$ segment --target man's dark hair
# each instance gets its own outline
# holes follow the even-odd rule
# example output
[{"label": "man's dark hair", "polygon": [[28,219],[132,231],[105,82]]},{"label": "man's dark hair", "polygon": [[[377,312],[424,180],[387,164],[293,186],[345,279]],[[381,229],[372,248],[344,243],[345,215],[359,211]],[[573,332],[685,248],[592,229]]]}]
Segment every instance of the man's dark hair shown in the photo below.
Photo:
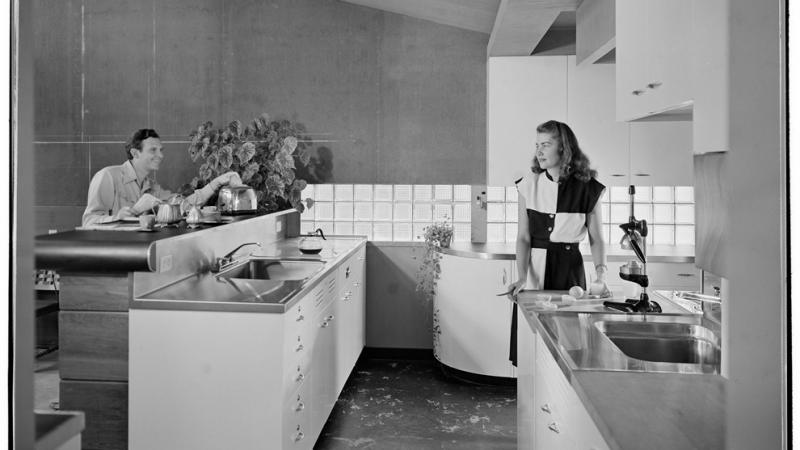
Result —
[{"label": "man's dark hair", "polygon": [[142,150],[142,141],[148,138],[160,138],[156,131],[152,129],[140,129],[135,131],[126,143],[125,146],[126,155],[128,160],[132,160],[132,155],[131,150],[134,149]]}]

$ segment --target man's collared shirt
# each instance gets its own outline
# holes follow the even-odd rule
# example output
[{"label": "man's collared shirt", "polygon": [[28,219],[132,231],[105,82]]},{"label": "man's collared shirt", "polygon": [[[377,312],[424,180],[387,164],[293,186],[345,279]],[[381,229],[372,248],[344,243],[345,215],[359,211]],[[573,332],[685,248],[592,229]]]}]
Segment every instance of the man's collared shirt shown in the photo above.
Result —
[{"label": "man's collared shirt", "polygon": [[129,160],[120,165],[106,167],[97,172],[91,180],[88,192],[87,206],[82,218],[83,226],[98,223],[110,222],[118,219],[117,215],[121,209],[133,206],[143,194],[148,193],[161,200],[166,200],[172,195],[170,191],[163,189],[152,176],[146,178],[140,187],[135,170]]}]

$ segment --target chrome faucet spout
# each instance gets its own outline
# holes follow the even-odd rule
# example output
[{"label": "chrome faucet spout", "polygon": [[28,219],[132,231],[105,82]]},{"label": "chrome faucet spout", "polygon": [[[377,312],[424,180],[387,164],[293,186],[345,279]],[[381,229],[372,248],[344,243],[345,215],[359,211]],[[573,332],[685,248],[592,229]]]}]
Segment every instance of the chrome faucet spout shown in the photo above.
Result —
[{"label": "chrome faucet spout", "polygon": [[250,245],[254,245],[261,248],[261,244],[258,242],[248,242],[240,245],[225,255],[219,258],[217,258],[214,266],[212,271],[217,272],[221,271],[225,266],[230,265],[233,261],[233,255],[242,248]]}]

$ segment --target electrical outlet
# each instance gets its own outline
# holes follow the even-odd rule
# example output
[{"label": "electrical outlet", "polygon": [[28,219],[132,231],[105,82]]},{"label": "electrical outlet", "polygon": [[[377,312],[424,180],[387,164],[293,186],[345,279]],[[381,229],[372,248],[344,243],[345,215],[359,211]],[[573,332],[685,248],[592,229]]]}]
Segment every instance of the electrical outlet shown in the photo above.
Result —
[{"label": "electrical outlet", "polygon": [[283,227],[282,228],[283,223],[281,220],[277,220],[275,223],[275,229],[276,233],[280,233],[282,231]]}]

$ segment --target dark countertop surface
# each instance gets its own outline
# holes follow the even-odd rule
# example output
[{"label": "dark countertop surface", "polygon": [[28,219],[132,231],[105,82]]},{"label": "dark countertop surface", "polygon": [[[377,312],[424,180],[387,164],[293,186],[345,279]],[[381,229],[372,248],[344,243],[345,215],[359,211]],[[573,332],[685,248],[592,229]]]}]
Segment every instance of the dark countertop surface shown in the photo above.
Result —
[{"label": "dark countertop surface", "polygon": [[[257,216],[239,216],[217,224],[202,224],[193,229],[188,227],[184,221],[165,227],[158,227],[151,232],[136,231],[88,230],[79,229],[47,235],[40,235],[35,237],[35,268],[67,271],[94,271],[109,272],[148,271],[152,270],[148,258],[150,247],[154,242],[204,230],[229,223]],[[120,223],[130,227],[131,223]]]}]

